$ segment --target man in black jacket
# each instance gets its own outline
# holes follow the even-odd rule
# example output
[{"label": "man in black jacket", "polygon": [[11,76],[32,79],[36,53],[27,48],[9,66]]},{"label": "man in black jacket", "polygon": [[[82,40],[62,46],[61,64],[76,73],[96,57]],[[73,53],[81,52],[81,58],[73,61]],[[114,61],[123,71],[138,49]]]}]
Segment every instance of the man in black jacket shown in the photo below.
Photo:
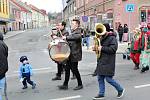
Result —
[{"label": "man in black jacket", "polygon": [[81,34],[81,28],[79,28],[80,22],[79,20],[75,19],[72,22],[72,29],[73,29],[70,35],[66,37],[66,39],[68,42],[71,50],[71,54],[70,54],[69,58],[65,67],[65,80],[63,84],[64,85],[59,86],[59,89],[63,89],[64,90],[68,89],[68,85],[70,74],[70,69],[76,77],[78,82],[78,86],[73,89],[75,90],[79,90],[83,88],[81,77],[78,69],[78,62],[82,60],[82,48],[81,43],[82,39]]},{"label": "man in black jacket", "polygon": [[[6,82],[5,75],[8,70],[8,63],[7,59],[8,55],[8,49],[7,45],[3,42],[3,36],[1,32],[0,35],[0,100],[4,100],[1,98],[5,98],[5,100],[7,100],[6,93]],[[4,95],[6,97],[1,97]]]},{"label": "man in black jacket", "polygon": [[116,53],[118,46],[117,40],[115,36],[111,31],[110,33],[110,28],[109,24],[104,24],[105,28],[106,26],[106,31],[105,35],[102,36],[101,41],[101,45],[97,48],[101,51],[101,55],[99,59],[98,57],[97,64],[96,73],[98,78],[99,88],[99,92],[98,96],[97,96],[92,99],[96,100],[103,99],[105,96],[105,78],[107,82],[112,85],[116,89],[118,93],[117,98],[121,98],[123,96],[124,90],[120,84],[116,82],[113,78],[113,77],[115,73],[115,63]]}]

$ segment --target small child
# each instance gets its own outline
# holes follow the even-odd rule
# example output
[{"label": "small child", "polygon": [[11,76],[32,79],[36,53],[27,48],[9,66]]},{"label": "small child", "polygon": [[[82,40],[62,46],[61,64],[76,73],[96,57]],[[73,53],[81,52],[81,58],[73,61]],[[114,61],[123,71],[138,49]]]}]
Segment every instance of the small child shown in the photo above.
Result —
[{"label": "small child", "polygon": [[31,82],[30,77],[32,74],[32,66],[29,64],[28,59],[26,56],[22,56],[20,59],[21,65],[20,66],[19,73],[19,77],[22,82],[24,87],[21,89],[27,89],[28,88],[27,83],[28,82],[31,86],[32,84],[32,89],[35,89],[36,84],[32,81]]}]

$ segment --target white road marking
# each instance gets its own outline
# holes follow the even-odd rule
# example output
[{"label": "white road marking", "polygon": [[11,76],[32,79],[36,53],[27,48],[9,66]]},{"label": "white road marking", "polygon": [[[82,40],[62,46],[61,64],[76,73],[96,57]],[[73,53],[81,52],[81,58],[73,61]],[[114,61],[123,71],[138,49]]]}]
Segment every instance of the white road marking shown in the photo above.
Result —
[{"label": "white road marking", "polygon": [[[41,52],[48,53],[48,49],[38,49],[40,50],[36,50],[35,52]],[[19,50],[12,50],[8,51],[8,53],[20,53],[20,52]],[[25,52],[32,53],[33,51],[20,51],[23,52]]]},{"label": "white road marking", "polygon": [[134,86],[134,88],[138,89],[139,88],[150,87],[150,84],[146,84],[144,85]]},{"label": "white road marking", "polygon": [[[45,68],[32,69],[34,71],[39,71],[53,69],[49,67]],[[18,73],[20,71],[14,71],[14,73]]]},{"label": "white road marking", "polygon": [[48,99],[51,100],[69,100],[79,98],[81,98],[81,96],[79,95],[75,96],[67,97],[54,99]]},{"label": "white road marking", "polygon": [[[44,71],[34,72],[33,74],[34,76],[38,74],[42,74],[45,73],[43,74],[47,73],[56,72],[56,70],[42,70]],[[17,77],[18,75],[18,73],[9,73],[11,74],[7,74],[6,77],[8,78]]]}]

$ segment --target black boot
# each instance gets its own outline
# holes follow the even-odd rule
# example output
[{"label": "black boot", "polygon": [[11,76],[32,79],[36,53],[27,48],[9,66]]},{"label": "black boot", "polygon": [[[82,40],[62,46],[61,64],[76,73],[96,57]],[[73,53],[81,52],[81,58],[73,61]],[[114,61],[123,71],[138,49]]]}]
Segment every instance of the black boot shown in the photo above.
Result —
[{"label": "black boot", "polygon": [[149,70],[149,66],[146,66],[145,70],[148,71]]},{"label": "black boot", "polygon": [[52,81],[59,80],[61,80],[61,77],[59,76],[55,76],[57,77],[52,78]]},{"label": "black boot", "polygon": [[67,90],[68,89],[68,85],[61,85],[57,87],[61,90]]},{"label": "black boot", "polygon": [[127,56],[127,60],[130,60],[130,56],[128,54]]},{"label": "black boot", "polygon": [[139,69],[139,65],[140,64],[136,63],[134,69],[135,70]]},{"label": "black boot", "polygon": [[124,53],[123,55],[123,59],[126,59],[126,55]]},{"label": "black boot", "polygon": [[144,73],[146,70],[144,66],[141,70],[141,73]]},{"label": "black boot", "polygon": [[28,88],[26,84],[22,89],[27,89]]},{"label": "black boot", "polygon": [[36,85],[35,82],[32,86],[32,89],[35,89]]},{"label": "black boot", "polygon": [[145,66],[147,67],[143,67],[141,71],[141,73],[142,73],[149,70],[149,66]]}]

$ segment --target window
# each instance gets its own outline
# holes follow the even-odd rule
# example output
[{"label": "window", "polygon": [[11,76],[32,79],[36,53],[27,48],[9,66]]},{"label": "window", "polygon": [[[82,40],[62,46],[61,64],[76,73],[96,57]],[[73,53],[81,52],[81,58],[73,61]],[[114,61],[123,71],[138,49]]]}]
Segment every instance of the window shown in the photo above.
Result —
[{"label": "window", "polygon": [[141,22],[146,22],[146,10],[142,10],[141,13]]},{"label": "window", "polygon": [[2,4],[1,0],[0,1],[0,13],[1,11],[1,6],[2,8],[1,4]]},{"label": "window", "polygon": [[3,6],[3,13],[5,13],[5,0],[2,0],[3,4],[2,2]]},{"label": "window", "polygon": [[109,19],[113,18],[113,13],[108,13],[107,16],[107,18],[111,18]]},{"label": "window", "polygon": [[6,14],[8,14],[8,0],[6,0],[6,9],[5,7],[6,11]]},{"label": "window", "polygon": [[84,4],[84,0],[81,0],[81,6],[85,5]]},{"label": "window", "polygon": [[73,8],[72,10],[73,6],[72,8],[73,5],[71,3],[70,7],[70,11],[72,14]]}]

